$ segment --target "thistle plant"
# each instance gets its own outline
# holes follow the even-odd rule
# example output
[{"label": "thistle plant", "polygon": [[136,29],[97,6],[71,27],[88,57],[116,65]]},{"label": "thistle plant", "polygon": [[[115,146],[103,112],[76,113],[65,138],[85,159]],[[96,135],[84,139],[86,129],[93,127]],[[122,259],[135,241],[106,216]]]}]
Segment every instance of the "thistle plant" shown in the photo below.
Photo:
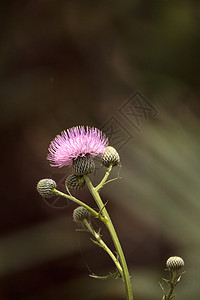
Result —
[{"label": "thistle plant", "polygon": [[[118,237],[107,209],[107,205],[101,200],[100,192],[103,187],[117,178],[109,179],[109,176],[113,168],[120,165],[120,156],[114,147],[108,145],[108,138],[98,128],[80,126],[76,126],[67,130],[56,136],[49,146],[47,160],[49,160],[51,166],[60,168],[66,166],[72,168],[72,173],[66,179],[65,183],[66,189],[66,193],[59,191],[55,181],[51,179],[43,179],[38,182],[37,189],[41,196],[48,199],[54,195],[58,195],[75,202],[78,206],[73,213],[73,218],[74,222],[81,224],[83,228],[83,231],[87,231],[92,237],[92,241],[109,255],[115,266],[116,272],[103,276],[90,275],[91,277],[99,279],[116,278],[120,278],[124,283],[127,300],[133,300],[133,296],[129,272],[124,254]],[[162,300],[171,300],[174,288],[181,278],[177,271],[185,264],[181,260],[181,258],[172,258],[167,261],[167,267],[172,277],[170,280],[162,279],[169,284],[169,290],[166,295],[164,288],[160,283],[163,292],[163,296]],[[100,229],[95,230],[93,226],[93,219],[97,217],[108,230],[112,239],[115,251],[112,251],[105,243],[101,234]],[[86,185],[96,204],[96,210],[73,195],[71,190],[78,190],[84,187]],[[105,169],[105,174],[99,184],[94,186],[90,177],[95,168],[95,157],[101,157],[101,163]]]},{"label": "thistle plant", "polygon": [[[107,252],[107,253],[114,263],[116,268],[116,272],[102,278],[116,278],[120,277],[124,282],[126,291],[127,299],[132,300],[133,298],[128,268],[123,251],[113,224],[106,208],[106,204],[101,200],[100,191],[104,186],[104,185],[113,180],[107,180],[114,166],[120,165],[120,159],[119,155],[115,149],[108,145],[108,138],[99,129],[91,127],[77,126],[62,132],[61,134],[56,136],[54,140],[50,144],[47,158],[50,162],[51,166],[60,168],[65,166],[72,167],[73,174],[69,175],[65,182],[67,193],[63,193],[57,189],[55,181],[51,179],[42,179],[37,186],[38,192],[44,197],[48,198],[54,195],[59,195],[71,200],[79,205],[74,211],[73,216],[73,220],[78,223],[81,223],[86,230],[93,236],[93,242]],[[115,249],[115,253],[110,249],[103,240],[99,230],[95,231],[92,224],[92,217],[97,218],[105,225],[110,233]],[[74,196],[72,195],[71,190],[78,190],[84,187],[86,184],[95,201],[97,206],[96,210]],[[106,169],[105,175],[101,181],[96,187],[93,185],[89,176],[95,169],[94,157],[101,157],[101,163]],[[91,277],[97,278],[101,278],[103,277],[91,275]]]}]

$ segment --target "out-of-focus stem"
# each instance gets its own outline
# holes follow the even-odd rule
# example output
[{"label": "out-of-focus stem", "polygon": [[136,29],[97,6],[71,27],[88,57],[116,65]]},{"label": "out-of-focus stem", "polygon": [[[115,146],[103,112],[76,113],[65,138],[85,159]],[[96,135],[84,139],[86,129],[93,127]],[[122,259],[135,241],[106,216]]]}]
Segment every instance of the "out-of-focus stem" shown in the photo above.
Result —
[{"label": "out-of-focus stem", "polygon": [[167,295],[165,299],[166,300],[170,300],[171,297],[173,293],[175,286],[176,279],[177,275],[177,271],[175,270],[173,270],[173,272],[172,279],[170,283],[170,287]]}]

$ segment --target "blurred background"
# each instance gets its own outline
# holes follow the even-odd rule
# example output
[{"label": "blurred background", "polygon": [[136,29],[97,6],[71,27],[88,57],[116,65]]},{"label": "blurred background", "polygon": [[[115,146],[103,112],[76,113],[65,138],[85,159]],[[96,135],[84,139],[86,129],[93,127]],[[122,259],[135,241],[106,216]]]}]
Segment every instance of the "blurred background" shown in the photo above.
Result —
[{"label": "blurred background", "polygon": [[[64,179],[72,171],[67,168],[58,169],[50,167],[46,158],[50,141],[60,132],[75,125],[88,125],[100,128],[109,136],[111,144],[120,152],[122,167],[113,170],[112,178],[119,175],[121,179],[107,185],[102,192],[102,196],[107,205],[123,246],[130,270],[135,300],[153,300],[163,298],[158,282],[168,274],[164,271],[166,259],[172,255],[181,256],[185,261],[186,272],[177,288],[177,299],[199,299],[200,253],[199,150],[200,83],[200,2],[195,0],[151,1],[133,0],[97,1],[63,0],[1,1],[0,31],[1,35],[0,61],[1,135],[1,194],[0,229],[0,300],[49,300],[57,299],[120,300],[125,299],[124,287],[120,280],[101,281],[89,278],[89,274],[105,275],[115,270],[107,255],[91,242],[88,233],[76,232],[77,225],[73,223],[72,213],[76,205],[55,197],[45,202],[36,191],[36,184],[42,178],[52,178],[57,181],[59,189],[64,191]],[[96,207],[86,188],[74,194],[79,198]],[[99,165],[92,177],[94,184],[98,182],[105,170]],[[102,228],[103,236],[113,250],[107,230]]]}]

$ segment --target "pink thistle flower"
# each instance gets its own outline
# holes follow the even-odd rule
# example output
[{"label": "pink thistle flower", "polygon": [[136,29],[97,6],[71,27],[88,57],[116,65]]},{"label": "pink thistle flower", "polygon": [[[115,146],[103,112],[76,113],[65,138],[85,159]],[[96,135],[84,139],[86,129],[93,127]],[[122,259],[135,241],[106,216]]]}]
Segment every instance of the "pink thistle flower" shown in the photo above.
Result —
[{"label": "pink thistle flower", "polygon": [[108,145],[108,138],[99,129],[92,127],[77,126],[71,128],[66,131],[61,132],[61,134],[56,136],[54,140],[50,144],[49,149],[49,153],[47,158],[50,162],[50,165],[54,167],[72,166],[74,160],[75,160],[79,157],[88,157],[88,156],[92,158],[100,156],[103,154],[105,149]]}]

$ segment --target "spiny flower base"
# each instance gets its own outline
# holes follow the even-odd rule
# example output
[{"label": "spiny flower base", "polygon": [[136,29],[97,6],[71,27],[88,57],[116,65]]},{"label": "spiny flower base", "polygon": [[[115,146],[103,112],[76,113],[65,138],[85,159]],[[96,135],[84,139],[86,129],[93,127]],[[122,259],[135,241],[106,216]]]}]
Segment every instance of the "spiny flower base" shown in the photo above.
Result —
[{"label": "spiny flower base", "polygon": [[91,157],[87,156],[82,156],[84,157],[79,157],[75,160],[73,162],[73,170],[76,176],[77,175],[85,175],[93,172],[95,168],[95,164],[93,159]]}]

